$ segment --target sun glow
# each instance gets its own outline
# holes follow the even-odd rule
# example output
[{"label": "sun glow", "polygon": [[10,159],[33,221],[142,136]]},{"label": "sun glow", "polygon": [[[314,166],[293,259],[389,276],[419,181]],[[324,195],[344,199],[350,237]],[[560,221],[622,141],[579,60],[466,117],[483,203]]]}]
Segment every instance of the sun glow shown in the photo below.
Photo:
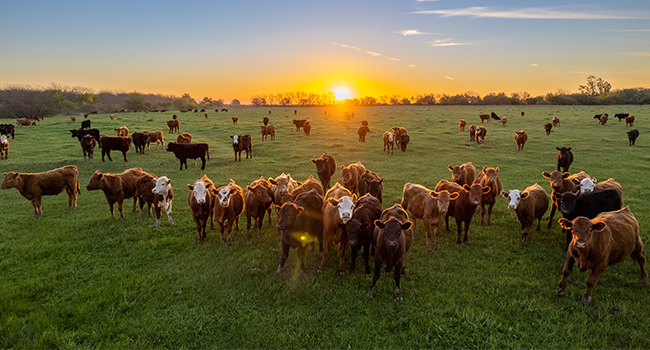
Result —
[{"label": "sun glow", "polygon": [[338,87],[334,89],[333,90],[337,101],[341,101],[347,99],[353,98],[352,94],[347,88],[343,87]]}]

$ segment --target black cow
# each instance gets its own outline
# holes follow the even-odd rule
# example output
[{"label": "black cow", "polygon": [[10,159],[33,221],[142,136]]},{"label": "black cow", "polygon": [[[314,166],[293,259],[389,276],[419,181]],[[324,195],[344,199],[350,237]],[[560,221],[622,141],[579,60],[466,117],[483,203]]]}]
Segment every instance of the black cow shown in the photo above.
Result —
[{"label": "black cow", "polygon": [[399,138],[400,142],[400,146],[402,151],[405,152],[410,139],[409,135],[405,134],[402,134]]},{"label": "black cow", "polygon": [[627,118],[629,115],[629,113],[619,113],[614,115],[616,116],[615,117],[619,119],[619,122],[623,119]]},{"label": "black cow", "polygon": [[80,143],[84,135],[92,135],[99,143],[99,147],[101,148],[102,147],[100,137],[101,139],[100,131],[97,129],[75,129],[71,130],[68,130],[72,133],[71,137],[77,137]]},{"label": "black cow", "polygon": [[362,196],[366,194],[369,194],[378,199],[380,203],[382,203],[383,183],[383,179],[379,177],[376,173],[366,170],[359,180],[358,185],[359,190],[359,194]]},{"label": "black cow", "polygon": [[560,171],[561,166],[563,168],[563,172],[568,172],[569,168],[573,161],[573,155],[571,151],[571,148],[561,147],[563,148],[555,147],[558,151],[557,158],[557,171]]},{"label": "black cow", "polygon": [[491,118],[495,120],[500,120],[501,118],[497,116],[497,114],[493,112],[491,112]]},{"label": "black cow", "polygon": [[365,194],[356,203],[351,219],[344,224],[349,246],[351,249],[351,264],[349,272],[354,273],[358,251],[363,247],[363,256],[365,264],[365,271],[367,275],[371,273],[369,262],[369,251],[373,240],[374,222],[380,218],[382,211],[382,206],[378,199],[369,194]]},{"label": "black cow", "polygon": [[205,170],[206,155],[208,160],[210,159],[209,154],[209,149],[208,144],[204,143],[186,144],[179,144],[175,142],[169,142],[166,150],[169,152],[173,152],[176,158],[180,160],[180,171],[184,163],[187,170],[187,158],[194,159],[200,158],[202,162],[201,170]]},{"label": "black cow", "polygon": [[603,115],[608,116],[608,114],[604,113],[606,114],[596,114],[594,117],[594,119],[601,119],[599,118]]},{"label": "black cow", "polygon": [[[609,189],[600,191],[583,193],[581,196],[571,192],[566,192],[561,195],[558,207],[564,218],[571,221],[579,216],[583,216],[592,219],[602,212],[613,211],[621,209],[621,198],[617,190],[613,189]],[[571,230],[567,230],[566,235],[567,248],[572,238],[572,234]]]},{"label": "black cow", "polygon": [[634,145],[636,140],[639,135],[639,131],[636,129],[634,129],[627,132],[628,137],[630,146]]},{"label": "black cow", "polygon": [[14,139],[15,128],[13,124],[0,124],[0,135],[7,135],[11,134],[12,139]]},{"label": "black cow", "polygon": [[135,145],[136,149],[136,153],[139,153],[144,154],[144,149],[147,142],[150,136],[150,134],[146,134],[139,132],[135,132],[132,134],[133,144]]},{"label": "black cow", "polygon": [[96,143],[96,141],[92,135],[86,135],[81,139],[81,144],[82,150],[84,154],[84,160],[85,162],[88,155],[88,159],[93,159],[93,154]]},{"label": "black cow", "polygon": [[91,120],[85,120],[81,122],[81,129],[90,129],[91,127]]},{"label": "black cow", "polygon": [[118,150],[122,152],[125,162],[128,162],[126,154],[130,149],[132,142],[131,137],[117,136],[103,136],[100,140],[100,148],[102,148],[102,161],[105,162],[104,157],[106,154],[111,162],[112,160],[110,153],[111,150]]}]

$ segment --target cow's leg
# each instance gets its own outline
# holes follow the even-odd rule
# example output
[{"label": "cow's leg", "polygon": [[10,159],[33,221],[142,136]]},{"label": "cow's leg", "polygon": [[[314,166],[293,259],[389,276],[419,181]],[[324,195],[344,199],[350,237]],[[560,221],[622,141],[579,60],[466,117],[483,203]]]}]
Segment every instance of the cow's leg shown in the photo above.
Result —
[{"label": "cow's leg", "polygon": [[376,283],[377,281],[380,277],[381,273],[381,269],[382,263],[379,257],[379,254],[375,254],[375,268],[373,278],[371,285],[368,290],[367,293],[368,296],[371,297],[373,296],[376,289]]},{"label": "cow's leg", "polygon": [[300,244],[297,249],[297,254],[299,262],[299,275],[301,275],[301,276],[305,274],[305,262],[306,246],[301,244]]},{"label": "cow's leg", "polygon": [[363,256],[365,263],[365,271],[368,276],[371,272],[369,264],[369,260],[370,250],[371,244],[369,243],[364,246],[364,249]]},{"label": "cow's leg", "polygon": [[[426,246],[429,251],[433,250],[432,249],[432,246],[430,241],[432,232],[431,233],[431,228],[432,224],[431,220],[426,217],[423,220],[425,228],[426,238]],[[412,220],[415,221],[417,220]],[[437,241],[437,236],[436,239]]]},{"label": "cow's leg", "polygon": [[108,202],[110,214],[111,216],[111,220],[115,219],[114,218],[114,206],[115,202],[110,200]]},{"label": "cow's leg", "polygon": [[[136,197],[135,195],[133,198],[133,203],[132,212],[135,212],[136,211],[136,207],[138,199],[137,195]],[[142,206],[144,205],[143,201],[141,201],[141,212],[142,210]]]},{"label": "cow's leg", "polygon": [[187,170],[188,169],[187,158],[183,159],[183,161],[184,165],[185,163],[185,169]]},{"label": "cow's leg", "polygon": [[290,248],[289,244],[282,241],[281,244],[281,256],[278,268],[276,269],[276,273],[280,274],[288,257]]},{"label": "cow's leg", "polygon": [[201,156],[200,158],[202,162],[202,165],[201,170],[204,170],[205,169],[205,165],[206,161],[205,156]]},{"label": "cow's leg", "polygon": [[200,220],[201,220],[197,213],[194,213],[193,211],[192,215],[197,231],[197,243],[203,243],[204,240],[203,239],[201,229],[201,224]]},{"label": "cow's leg", "polygon": [[394,274],[394,279],[396,284],[395,291],[395,297],[398,301],[403,299],[403,298],[400,287],[400,280],[403,268],[403,261],[398,263],[395,267]]},{"label": "cow's leg", "polygon": [[588,277],[586,281],[586,285],[587,287],[585,292],[582,297],[582,301],[583,305],[587,305],[591,302],[592,298],[593,289],[602,277],[604,273],[607,268],[607,261],[598,264],[592,268],[592,272]]},{"label": "cow's leg", "polygon": [[271,212],[272,214],[272,209],[270,205],[268,209],[267,208],[268,214],[268,226],[271,227],[272,225],[272,217]]},{"label": "cow's leg", "polygon": [[640,269],[640,281],[645,285],[650,285],[647,271],[645,266],[646,262],[646,257],[644,251],[642,247],[642,243],[640,237],[637,240],[635,248],[631,255],[634,259],[639,265]]},{"label": "cow's leg", "polygon": [[[160,219],[162,215],[162,211],[160,206],[158,205],[154,205],[155,214],[156,220],[156,228],[160,228]],[[168,217],[169,219],[169,214]]]},{"label": "cow's leg", "polygon": [[102,162],[105,162],[105,157],[104,159],[106,152],[103,148],[102,150]]},{"label": "cow's leg", "polygon": [[[252,217],[251,215],[247,215],[247,228],[246,237],[244,238],[249,239],[250,237],[250,229],[252,225],[251,220],[252,222]],[[257,219],[255,219],[256,221],[256,227],[257,225]]]},{"label": "cow's leg", "polygon": [[31,200],[31,202],[34,208],[34,214],[37,216],[42,216],[41,202],[41,198],[39,197],[35,197],[35,198]]},{"label": "cow's leg", "polygon": [[[139,216],[138,214],[139,218],[142,218],[143,211],[144,205],[145,204],[144,200],[141,200],[140,203],[139,208],[140,206]],[[135,210],[135,205],[133,209]]]},{"label": "cow's leg", "polygon": [[[122,151],[125,163],[126,162],[128,162],[126,155],[127,151]],[[137,147],[136,150],[137,152]]]},{"label": "cow's leg", "polygon": [[438,224],[434,224],[433,226],[434,234],[434,241],[435,249],[437,250],[441,249],[440,240],[439,242],[440,228],[440,223],[438,220]]},{"label": "cow's leg", "polygon": [[356,264],[356,260],[358,253],[358,248],[356,247],[352,247],[351,245],[351,265],[349,271],[349,273],[354,274],[355,272]]},{"label": "cow's leg", "polygon": [[456,242],[459,246],[461,243],[461,238],[462,226],[462,222],[460,219],[456,218],[455,217],[457,229],[457,238]]},{"label": "cow's leg", "polygon": [[257,217],[255,223],[256,225],[258,238],[261,238],[261,229],[263,225],[264,213],[264,211],[262,211],[262,216],[258,218]]},{"label": "cow's leg", "polygon": [[464,222],[464,243],[468,243],[468,232],[471,221],[471,217],[469,220],[465,221]]},{"label": "cow's leg", "polygon": [[546,228],[548,231],[552,226],[553,220],[557,207],[554,201],[552,201],[552,205],[550,213]]},{"label": "cow's leg", "polygon": [[347,239],[343,234],[339,243],[338,255],[339,259],[339,273],[345,273],[346,269],[345,258],[345,249],[347,245]]},{"label": "cow's leg", "polygon": [[118,203],[118,209],[120,213],[120,218],[123,222],[125,219],[125,217],[123,211],[123,199],[119,199],[117,203]]},{"label": "cow's leg", "polygon": [[490,203],[487,210],[488,214],[488,218],[487,223],[488,226],[491,226],[491,215],[493,208],[493,207],[495,203]]},{"label": "cow's leg", "polygon": [[450,230],[449,223],[449,219],[450,215],[448,214],[445,215],[445,219],[446,231],[449,232]]},{"label": "cow's leg", "polygon": [[528,242],[527,240],[530,230],[532,226],[527,224],[521,223],[522,234],[522,238],[521,247],[522,249],[526,247],[527,247]]},{"label": "cow's leg", "polygon": [[556,290],[556,294],[559,295],[563,295],[565,291],[568,277],[571,273],[575,262],[574,257],[569,254],[567,254],[563,268],[562,273],[562,277],[560,281],[558,283]]},{"label": "cow's leg", "polygon": [[229,247],[231,245],[232,241],[232,223],[229,223],[228,227],[227,225],[227,238],[226,243]]}]

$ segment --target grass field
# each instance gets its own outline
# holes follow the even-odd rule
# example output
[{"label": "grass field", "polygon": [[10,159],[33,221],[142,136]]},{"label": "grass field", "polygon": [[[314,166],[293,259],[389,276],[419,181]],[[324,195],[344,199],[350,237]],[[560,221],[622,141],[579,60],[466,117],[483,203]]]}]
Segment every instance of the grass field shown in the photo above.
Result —
[{"label": "grass field", "polygon": [[[359,269],[355,275],[337,273],[337,254],[330,254],[326,271],[317,275],[318,253],[308,250],[306,276],[298,276],[297,258],[292,250],[283,274],[275,274],[280,254],[278,237],[265,220],[262,238],[244,239],[245,217],[230,247],[219,241],[217,230],[209,231],[205,244],[196,245],[196,230],[189,211],[186,186],[206,174],[219,186],[233,179],[243,187],[262,175],[267,178],[289,172],[296,181],[317,173],[309,160],[326,152],[334,156],[339,166],[359,161],[384,178],[384,209],[399,201],[406,181],[433,188],[440,179],[452,179],[447,166],[471,161],[478,167],[499,167],[504,190],[522,189],[537,182],[551,194],[549,183],[540,173],[555,170],[556,146],[572,147],[575,159],[570,172],[584,171],[602,181],[613,176],[623,187],[625,201],[639,221],[643,240],[650,243],[650,187],[646,185],[650,168],[648,106],[584,107],[533,106],[483,107],[415,107],[299,108],[297,118],[309,118],[313,126],[311,137],[296,132],[292,124],[294,108],[265,108],[231,108],[228,113],[191,113],[179,114],[181,132],[191,132],[194,142],[208,142],[211,155],[204,172],[190,160],[190,169],[179,171],[179,162],[169,151],[153,149],[140,156],[132,149],[125,164],[119,152],[112,152],[113,162],[102,163],[99,148],[93,161],[84,162],[78,140],[70,137],[68,117],[49,118],[32,127],[16,128],[16,140],[10,139],[9,159],[0,161],[2,171],[41,172],[73,163],[79,167],[81,191],[76,212],[66,210],[66,193],[43,198],[43,218],[34,217],[31,204],[14,189],[0,191],[0,348],[425,348],[649,348],[650,290],[639,282],[639,266],[629,260],[609,268],[594,291],[592,303],[585,308],[580,302],[587,274],[574,269],[564,297],[554,295],[564,261],[564,238],[556,220],[551,230],[531,231],[528,248],[520,250],[520,229],[504,198],[497,199],[490,227],[478,227],[476,215],[470,228],[469,243],[457,247],[454,221],[451,234],[441,230],[441,250],[426,251],[424,234],[417,235],[405,262],[407,274],[402,279],[403,302],[394,300],[392,276],[383,273],[373,299],[365,296],[372,279]],[[137,165],[147,172],[171,178],[175,193],[172,227],[163,219],[159,230],[152,218],[141,218],[127,210],[125,221],[111,221],[103,192],[84,190],[93,171],[117,173]],[[166,142],[175,140],[164,123],[173,113],[118,113],[112,122],[107,115],[91,115],[92,125],[108,136],[125,124],[131,131],[164,130]],[[509,118],[506,128],[496,121],[485,125],[488,133],[484,144],[478,145],[458,130],[458,119],[480,125],[478,114],[493,112]],[[396,125],[406,127],[412,140],[405,154],[397,149],[391,156],[382,151],[381,133]],[[612,115],[621,111],[635,115],[640,136],[635,147],[629,147],[624,122],[612,121],[601,127],[593,117],[597,112]],[[253,158],[235,163],[229,134],[253,134]],[[276,127],[276,141],[262,142],[258,126],[266,115]],[[366,144],[357,142],[356,129],[363,118],[371,124]],[[529,134],[524,151],[517,152],[513,131],[522,129]],[[546,137],[543,126],[554,115],[561,117],[561,125]],[[346,110],[357,114],[350,122],[341,117]],[[229,117],[239,115],[240,124],[234,126]],[[334,175],[332,183],[341,179],[340,170]]]}]

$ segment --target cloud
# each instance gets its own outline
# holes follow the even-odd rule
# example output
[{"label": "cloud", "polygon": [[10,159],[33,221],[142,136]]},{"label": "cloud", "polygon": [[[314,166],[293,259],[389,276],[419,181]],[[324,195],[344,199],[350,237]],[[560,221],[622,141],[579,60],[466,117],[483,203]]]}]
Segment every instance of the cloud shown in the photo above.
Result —
[{"label": "cloud", "polygon": [[440,10],[427,10],[412,12],[410,14],[436,14],[443,17],[462,16],[467,16],[477,18],[497,18],[520,19],[650,19],[650,12],[637,10],[621,11],[604,10],[602,11],[584,11],[568,9],[565,7],[554,7],[542,8],[536,7],[505,10],[498,10],[487,7],[469,7],[467,8]]},{"label": "cloud", "polygon": [[410,68],[417,68],[419,67],[413,64],[408,64],[410,65],[406,65],[405,67]]},{"label": "cloud", "polygon": [[378,53],[369,51],[366,52],[366,53],[372,56],[377,57],[381,57],[382,55]]},{"label": "cloud", "polygon": [[454,78],[453,77],[445,76],[446,79],[450,80],[454,80]]},{"label": "cloud", "polygon": [[[366,55],[367,54],[371,56],[385,59],[391,61],[400,61],[400,59],[394,57],[386,56],[376,52],[372,51],[365,51]],[[345,44],[341,44],[336,42],[333,42],[333,44],[343,48],[352,49],[356,51],[365,52],[361,49],[356,47]]]},{"label": "cloud", "polygon": [[452,42],[451,38],[447,39],[440,39],[430,42],[430,46],[437,47],[455,46],[470,45],[469,43],[460,43]]},{"label": "cloud", "polygon": [[416,35],[430,35],[435,33],[420,32],[419,30],[402,30],[397,32],[395,32],[405,36]]},{"label": "cloud", "polygon": [[531,66],[536,67],[539,65],[535,63],[534,63],[532,64],[531,65]]}]

